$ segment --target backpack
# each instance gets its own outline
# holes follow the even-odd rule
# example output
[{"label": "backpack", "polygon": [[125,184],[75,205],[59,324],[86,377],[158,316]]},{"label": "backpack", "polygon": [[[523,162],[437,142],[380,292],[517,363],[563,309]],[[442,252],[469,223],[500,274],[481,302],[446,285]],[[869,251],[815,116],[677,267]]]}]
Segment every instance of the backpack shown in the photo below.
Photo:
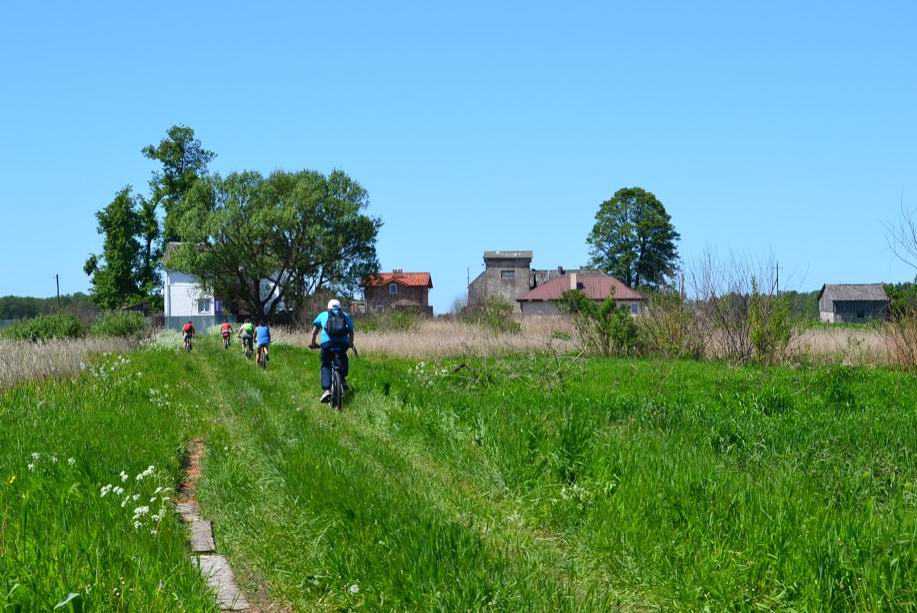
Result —
[{"label": "backpack", "polygon": [[325,323],[325,331],[329,337],[341,337],[347,335],[350,331],[350,326],[345,315],[341,309],[333,309],[327,313],[329,314]]}]

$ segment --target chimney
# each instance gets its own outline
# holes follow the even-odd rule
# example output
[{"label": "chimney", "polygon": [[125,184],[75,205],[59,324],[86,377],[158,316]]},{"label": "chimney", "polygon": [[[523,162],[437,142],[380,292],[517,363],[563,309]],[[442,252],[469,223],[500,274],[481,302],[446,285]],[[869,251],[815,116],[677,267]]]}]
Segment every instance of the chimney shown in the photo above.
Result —
[{"label": "chimney", "polygon": [[398,269],[393,269],[393,276],[397,276],[403,274],[403,269],[397,268]]},{"label": "chimney", "polygon": [[576,290],[577,288],[577,273],[572,273],[568,276],[570,277],[570,282],[569,289],[572,290]]},{"label": "chimney", "polygon": [[560,275],[564,275],[565,273],[563,266],[558,266],[557,269],[558,274]]}]

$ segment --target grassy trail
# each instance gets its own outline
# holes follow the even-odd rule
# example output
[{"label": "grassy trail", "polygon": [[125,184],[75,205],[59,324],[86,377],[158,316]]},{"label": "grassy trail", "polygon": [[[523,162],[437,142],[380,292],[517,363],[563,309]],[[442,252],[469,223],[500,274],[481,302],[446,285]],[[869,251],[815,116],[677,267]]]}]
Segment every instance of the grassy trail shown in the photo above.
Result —
[{"label": "grassy trail", "polygon": [[[447,465],[416,441],[395,439],[384,427],[387,408],[400,403],[368,388],[356,393],[347,411],[340,415],[317,402],[316,364],[301,352],[277,347],[267,372],[250,369],[239,372],[236,356],[215,356],[207,362],[210,388],[219,391],[200,497],[205,510],[216,522],[218,540],[239,568],[246,589],[260,593],[267,584],[269,598],[305,609],[365,605],[372,608],[453,609],[495,607],[519,610],[608,610],[621,600],[605,585],[596,593],[581,586],[607,583],[600,572],[584,577],[570,564],[555,535],[534,533],[523,525],[523,501],[508,499],[488,484],[474,483],[460,467]],[[361,388],[358,362],[353,379],[355,390]]]},{"label": "grassy trail", "polygon": [[102,358],[77,380],[18,385],[0,396],[0,608],[19,610],[71,610],[213,611],[213,599],[190,564],[182,526],[171,514],[160,514],[180,476],[184,441],[200,436],[207,446],[197,497],[246,592],[266,608],[304,610],[435,610],[576,611],[639,610],[917,610],[917,378],[879,369],[732,368],[710,363],[616,360],[559,363],[522,358],[431,364],[380,358],[353,362],[351,401],[343,415],[318,402],[316,353],[278,345],[266,372],[207,338],[191,354],[159,349]]}]

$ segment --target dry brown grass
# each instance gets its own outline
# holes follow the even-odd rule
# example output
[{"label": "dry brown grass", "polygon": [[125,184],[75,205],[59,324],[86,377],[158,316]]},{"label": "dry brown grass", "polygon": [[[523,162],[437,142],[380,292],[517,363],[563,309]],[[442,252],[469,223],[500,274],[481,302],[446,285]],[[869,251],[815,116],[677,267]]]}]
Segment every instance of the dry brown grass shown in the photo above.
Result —
[{"label": "dry brown grass", "polygon": [[[446,319],[427,320],[421,321],[415,330],[391,332],[377,331],[356,333],[355,344],[359,352],[366,355],[386,355],[419,359],[427,359],[461,355],[488,356],[509,353],[531,353],[566,352],[576,349],[572,341],[573,329],[569,321],[560,317],[521,318],[522,331],[518,334],[497,334],[483,327]],[[307,347],[311,336],[310,331],[275,330],[274,341]]]},{"label": "dry brown grass", "polygon": [[839,328],[817,328],[805,330],[795,335],[791,341],[788,350],[790,359],[807,358],[817,362],[853,365],[886,365],[894,363],[891,353],[891,338],[886,328],[866,328],[858,329],[837,327]]},{"label": "dry brown grass", "polygon": [[13,341],[0,341],[0,388],[5,388],[21,381],[49,377],[74,376],[81,371],[81,365],[87,363],[90,355],[106,352],[121,352],[129,350],[137,346],[139,341],[121,338],[92,337],[83,339],[58,340],[34,343]]}]

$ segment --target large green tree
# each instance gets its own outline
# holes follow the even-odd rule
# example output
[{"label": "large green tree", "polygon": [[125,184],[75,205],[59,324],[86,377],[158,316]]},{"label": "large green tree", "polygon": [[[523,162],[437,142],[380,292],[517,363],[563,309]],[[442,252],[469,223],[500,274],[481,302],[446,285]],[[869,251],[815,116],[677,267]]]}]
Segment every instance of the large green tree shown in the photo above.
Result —
[{"label": "large green tree", "polygon": [[102,308],[111,309],[119,307],[140,297],[141,289],[138,283],[141,264],[141,255],[140,244],[137,238],[142,229],[141,215],[138,211],[138,203],[129,185],[118,192],[112,202],[96,214],[99,233],[104,235],[102,255],[91,254],[84,265],[84,270],[91,278],[92,287],[91,292],[94,301]]},{"label": "large green tree", "polygon": [[297,313],[303,299],[320,289],[348,293],[356,289],[362,279],[379,270],[375,244],[381,221],[364,213],[369,203],[366,190],[341,170],[327,175],[308,170],[299,172],[276,171],[267,178],[256,172],[233,173],[225,177],[209,176],[195,183],[181,203],[174,210],[177,231],[183,242],[167,265],[198,275],[203,283],[230,306],[258,316],[272,316],[282,304]]},{"label": "large green tree", "polygon": [[591,265],[607,272],[632,287],[658,288],[669,282],[677,269],[678,254],[676,243],[679,237],[663,204],[650,192],[638,187],[620,189],[612,197],[601,204],[595,218],[595,223],[587,241],[590,247]]},{"label": "large green tree", "polygon": [[175,125],[168,130],[165,138],[157,145],[148,145],[142,149],[143,155],[149,159],[160,162],[163,169],[154,172],[150,182],[151,194],[150,202],[153,209],[161,206],[164,212],[163,237],[166,242],[178,240],[178,233],[172,211],[182,200],[197,180],[207,175],[209,163],[216,157],[215,153],[204,148],[199,140],[195,138],[194,130],[188,126]]}]

